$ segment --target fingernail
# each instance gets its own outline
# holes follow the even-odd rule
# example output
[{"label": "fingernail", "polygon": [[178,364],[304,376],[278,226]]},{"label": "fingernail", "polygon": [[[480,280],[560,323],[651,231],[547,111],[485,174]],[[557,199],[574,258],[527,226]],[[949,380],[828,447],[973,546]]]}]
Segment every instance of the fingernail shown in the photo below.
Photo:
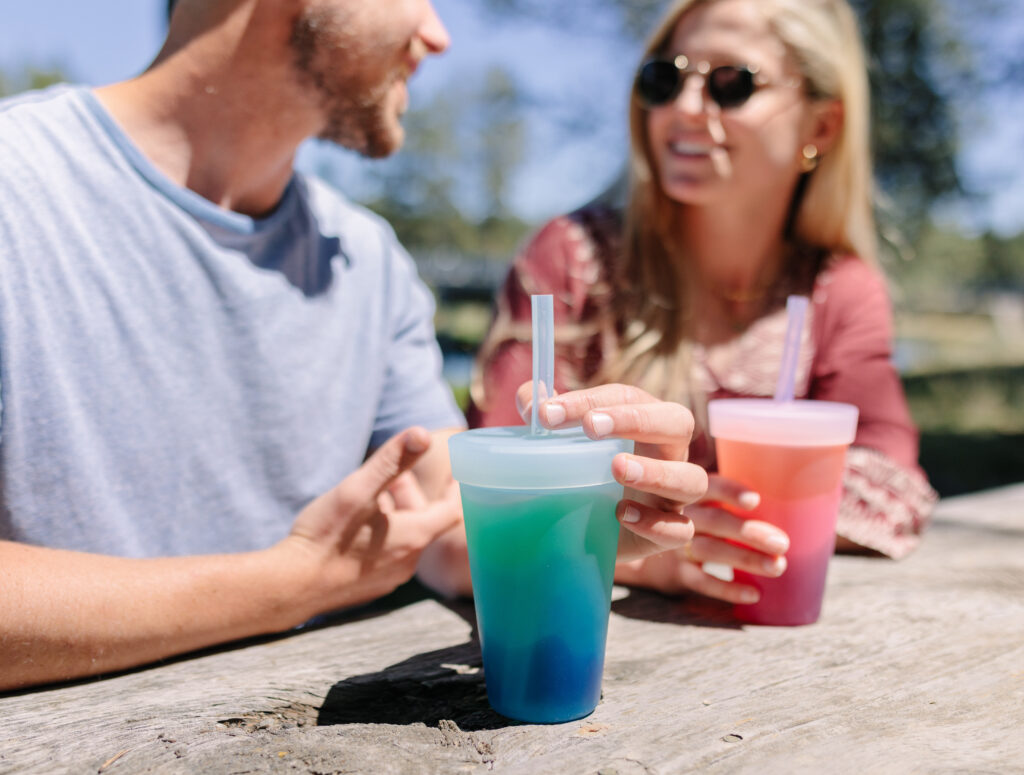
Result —
[{"label": "fingernail", "polygon": [[593,412],[591,415],[591,421],[594,433],[597,438],[601,438],[611,434],[614,428],[614,422],[610,415],[599,412]]},{"label": "fingernail", "polygon": [[557,403],[548,402],[543,405],[546,423],[548,426],[557,426],[564,422],[566,418],[566,411],[564,407]]},{"label": "fingernail", "polygon": [[429,445],[429,440],[425,440],[419,436],[414,434],[408,434],[404,441],[405,450],[410,453],[417,454],[426,450]]},{"label": "fingernail", "polygon": [[527,416],[527,407],[523,405],[518,392],[515,397],[515,403],[516,409],[521,418],[522,418],[526,421],[530,420]]},{"label": "fingernail", "polygon": [[747,539],[757,543],[759,549],[775,554],[783,554],[788,551],[790,544],[788,536],[785,532],[776,527],[763,522],[751,520],[747,522],[741,532],[746,535]]},{"label": "fingernail", "polygon": [[754,604],[760,599],[760,595],[758,591],[751,589],[742,590],[739,595],[740,602],[743,604]]},{"label": "fingernail", "polygon": [[633,460],[629,460],[626,464],[625,472],[623,477],[626,482],[634,482],[640,480],[643,476],[643,468],[640,464]]},{"label": "fingernail", "polygon": [[751,510],[756,508],[760,503],[761,498],[757,492],[749,491],[745,491],[739,495],[738,502],[741,507],[746,510]]},{"label": "fingernail", "polygon": [[627,523],[637,523],[640,519],[640,512],[633,506],[627,506],[624,510],[621,521]]},{"label": "fingernail", "polygon": [[762,568],[768,573],[774,576],[780,576],[785,570],[787,566],[787,560],[783,557],[775,557],[773,558],[764,558],[762,561]]}]

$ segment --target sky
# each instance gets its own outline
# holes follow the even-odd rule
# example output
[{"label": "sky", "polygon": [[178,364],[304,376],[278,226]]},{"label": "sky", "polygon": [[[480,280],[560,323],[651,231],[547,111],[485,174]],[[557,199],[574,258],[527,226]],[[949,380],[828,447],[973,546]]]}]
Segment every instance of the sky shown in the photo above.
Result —
[{"label": "sky", "polygon": [[[640,50],[633,45],[598,35],[550,29],[506,20],[499,26],[479,14],[477,0],[435,0],[435,4],[453,39],[452,49],[422,65],[410,86],[413,104],[495,62],[509,66],[526,89],[541,96],[529,119],[528,161],[514,181],[508,202],[526,220],[537,221],[578,206],[600,192],[618,174],[626,143],[625,107],[631,72]],[[0,69],[11,75],[26,66],[59,67],[77,82],[97,85],[125,78],[142,71],[159,46],[164,30],[164,0],[35,0],[29,3],[7,3],[0,22]],[[1010,95],[995,93],[964,118],[960,169],[968,185],[983,195],[973,208],[957,204],[940,210],[941,218],[974,229],[992,228],[1007,235],[1024,231],[1024,103]],[[568,94],[581,95],[595,124],[586,135],[567,135],[563,126],[546,115],[545,106],[556,106]],[[333,181],[358,197],[363,164],[347,153],[330,154],[341,176]],[[984,33],[993,37],[986,45],[1014,46],[1024,38],[1024,15],[1017,22]],[[305,148],[299,162],[313,169],[322,148]],[[623,153],[610,153],[608,148],[623,148]]]}]

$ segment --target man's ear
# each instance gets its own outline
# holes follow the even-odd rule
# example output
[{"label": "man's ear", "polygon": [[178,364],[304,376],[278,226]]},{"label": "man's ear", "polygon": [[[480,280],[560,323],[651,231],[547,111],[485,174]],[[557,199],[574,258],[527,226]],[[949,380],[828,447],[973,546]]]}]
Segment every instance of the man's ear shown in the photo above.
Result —
[{"label": "man's ear", "polygon": [[814,145],[818,150],[819,154],[823,155],[829,152],[841,134],[844,125],[845,111],[843,103],[837,99],[815,101],[811,106],[811,123],[805,143]]}]

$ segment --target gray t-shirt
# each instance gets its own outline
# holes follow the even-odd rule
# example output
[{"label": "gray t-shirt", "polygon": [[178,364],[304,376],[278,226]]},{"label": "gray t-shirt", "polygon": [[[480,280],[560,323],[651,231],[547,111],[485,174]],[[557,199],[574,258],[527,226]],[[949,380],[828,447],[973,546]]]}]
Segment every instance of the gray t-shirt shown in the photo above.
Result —
[{"label": "gray t-shirt", "polygon": [[284,537],[297,511],[360,465],[368,450],[407,426],[452,427],[464,422],[441,375],[440,355],[432,328],[433,300],[387,224],[314,179],[295,175],[275,212],[259,220],[225,210],[170,181],[143,156],[90,91],[65,85],[0,103],[0,539],[128,556],[176,555],[261,549]]}]

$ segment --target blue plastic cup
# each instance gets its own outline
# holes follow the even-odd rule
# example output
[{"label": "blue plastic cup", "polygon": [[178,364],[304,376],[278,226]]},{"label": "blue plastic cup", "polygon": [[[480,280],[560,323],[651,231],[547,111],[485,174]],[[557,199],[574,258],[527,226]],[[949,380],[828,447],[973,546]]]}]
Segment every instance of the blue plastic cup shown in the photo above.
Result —
[{"label": "blue plastic cup", "polygon": [[611,474],[611,460],[619,452],[632,452],[633,441],[617,439],[591,441],[578,428],[531,437],[528,426],[474,429],[454,436],[448,441],[454,476],[460,483],[478,625],[489,702],[496,711],[509,718],[536,723],[566,722],[590,714],[599,702],[619,528],[614,512],[623,490]]}]

